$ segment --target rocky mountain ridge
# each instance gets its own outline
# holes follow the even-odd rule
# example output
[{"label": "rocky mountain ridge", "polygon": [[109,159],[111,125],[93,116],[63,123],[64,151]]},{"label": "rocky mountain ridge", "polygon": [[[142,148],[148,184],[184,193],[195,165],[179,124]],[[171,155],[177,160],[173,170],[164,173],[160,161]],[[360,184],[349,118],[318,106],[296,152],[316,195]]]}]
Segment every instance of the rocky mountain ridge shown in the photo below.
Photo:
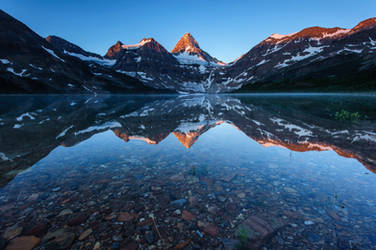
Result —
[{"label": "rocky mountain ridge", "polygon": [[[150,92],[155,91],[147,87],[137,80],[126,75],[118,73],[108,67],[98,64],[98,61],[107,62],[102,60],[100,56],[84,51],[79,47],[59,38],[50,36],[46,39],[42,38],[25,25],[4,12],[0,10],[0,79],[1,83],[0,93],[108,93],[112,92],[125,93]],[[83,60],[84,57],[93,59],[97,62],[93,64],[91,60]]]},{"label": "rocky mountain ridge", "polygon": [[374,80],[376,65],[376,17],[361,22],[352,29],[312,27],[293,34],[285,35],[274,34],[258,44],[229,67],[218,73],[217,82],[229,82],[228,84],[235,87],[240,86],[236,82],[241,82],[246,89],[259,89],[263,90],[272,89],[276,90],[283,89],[306,89],[325,88],[329,90],[331,86],[338,86],[337,90],[344,89],[364,90],[375,89],[376,84]]},{"label": "rocky mountain ridge", "polygon": [[1,11],[0,20],[2,51],[0,51],[0,70],[3,83],[0,93],[33,92],[78,93],[95,93],[108,92],[119,93],[156,91],[161,92],[165,91],[183,93],[213,93],[239,91],[245,92],[254,91],[367,91],[376,89],[376,18],[371,18],[363,21],[351,29],[311,27],[289,35],[273,34],[231,63],[225,64],[201,49],[198,43],[190,33],[185,33],[170,52],[152,38],[144,38],[138,44],[126,45],[119,41],[109,48],[105,56],[89,52],[57,36],[50,36],[45,39],[40,37],[23,24]]}]

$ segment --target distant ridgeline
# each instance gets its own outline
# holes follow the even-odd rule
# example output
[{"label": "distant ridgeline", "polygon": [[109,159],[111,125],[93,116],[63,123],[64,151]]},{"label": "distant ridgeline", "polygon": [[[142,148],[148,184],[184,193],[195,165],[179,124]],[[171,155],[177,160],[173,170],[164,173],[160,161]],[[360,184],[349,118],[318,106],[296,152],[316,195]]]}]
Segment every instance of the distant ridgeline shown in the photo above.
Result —
[{"label": "distant ridgeline", "polygon": [[82,48],[56,36],[41,37],[22,23],[0,10],[0,93],[144,93],[157,92],[202,93],[268,91],[361,91],[376,90],[376,18],[371,18],[361,22],[352,29],[312,27],[287,35],[272,34],[233,62],[225,63],[203,51],[190,33],[184,34],[170,53],[160,44],[152,38],[145,38],[135,45],[126,45],[119,41],[108,49],[107,53],[103,56],[83,50]]}]

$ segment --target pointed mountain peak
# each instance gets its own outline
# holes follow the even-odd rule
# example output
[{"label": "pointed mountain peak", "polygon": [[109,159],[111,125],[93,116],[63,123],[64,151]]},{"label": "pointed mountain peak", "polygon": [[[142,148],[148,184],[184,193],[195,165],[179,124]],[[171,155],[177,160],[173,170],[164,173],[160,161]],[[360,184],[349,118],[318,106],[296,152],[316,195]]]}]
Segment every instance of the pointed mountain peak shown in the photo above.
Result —
[{"label": "pointed mountain peak", "polygon": [[157,43],[154,38],[144,38],[139,42],[142,43],[149,43],[147,42]]},{"label": "pointed mountain peak", "polygon": [[198,139],[200,135],[200,133],[198,132],[190,132],[187,134],[179,132],[172,132],[172,133],[179,141],[185,148],[191,148],[193,145]]},{"label": "pointed mountain peak", "polygon": [[194,38],[191,33],[185,33],[178,42],[172,50],[171,53],[192,52],[190,53],[199,53],[201,50],[199,46],[197,41]]},{"label": "pointed mountain peak", "polygon": [[111,46],[108,50],[105,56],[103,57],[108,58],[115,58],[119,53],[122,49],[123,43],[121,41],[117,41],[115,45]]},{"label": "pointed mountain peak", "polygon": [[191,38],[194,40],[194,38],[191,33],[187,32],[189,33],[186,33],[181,37],[184,38],[182,37]]},{"label": "pointed mountain peak", "polygon": [[226,64],[211,56],[206,52],[201,49],[198,43],[194,38],[191,33],[185,33],[180,39],[173,49],[171,51],[181,64],[201,64],[222,65]]}]

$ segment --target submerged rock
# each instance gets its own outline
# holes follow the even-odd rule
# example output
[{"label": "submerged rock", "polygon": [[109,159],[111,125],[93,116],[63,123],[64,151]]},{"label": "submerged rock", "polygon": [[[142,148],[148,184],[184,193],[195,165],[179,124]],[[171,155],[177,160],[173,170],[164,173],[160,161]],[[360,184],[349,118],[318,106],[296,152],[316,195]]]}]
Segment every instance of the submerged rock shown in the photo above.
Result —
[{"label": "submerged rock", "polygon": [[89,236],[93,231],[90,227],[89,229],[88,229],[81,233],[80,237],[79,235],[79,240],[82,240]]},{"label": "submerged rock", "polygon": [[203,229],[204,232],[214,237],[216,237],[218,234],[219,230],[217,226],[213,224],[209,223],[210,224],[206,224]]},{"label": "submerged rock", "polygon": [[87,220],[88,216],[87,214],[83,213],[77,215],[76,216],[69,220],[67,224],[70,226],[75,226],[80,225],[80,224],[85,222]]},{"label": "submerged rock", "polygon": [[304,221],[304,224],[307,225],[313,225],[314,223],[314,222],[310,220],[308,220]]},{"label": "submerged rock", "polygon": [[212,235],[210,236],[216,237],[219,231],[218,227],[215,224],[201,221],[198,221],[197,224],[199,228],[207,234]]},{"label": "submerged rock", "polygon": [[247,244],[247,247],[252,249],[260,247],[264,242],[268,238],[276,232],[280,228],[284,225],[282,221],[265,217],[266,219],[254,215],[247,218],[243,223],[239,225],[234,235],[239,238],[242,244]]},{"label": "submerged rock", "polygon": [[170,206],[175,206],[180,207],[184,206],[187,201],[186,199],[180,199],[178,200],[177,200],[170,202]]},{"label": "submerged rock", "polygon": [[187,220],[194,220],[195,218],[195,216],[191,213],[185,210],[184,210],[182,214],[182,219]]},{"label": "submerged rock", "polygon": [[100,249],[101,245],[100,242],[96,242],[93,248],[93,250],[97,250]]},{"label": "submerged rock", "polygon": [[40,240],[38,237],[32,236],[21,236],[23,237],[19,237],[15,238],[11,241],[10,242],[6,248],[6,250],[30,250],[32,249],[39,244]]},{"label": "submerged rock", "polygon": [[36,225],[31,228],[25,231],[27,232],[23,233],[26,235],[32,235],[36,236],[41,237],[47,232],[48,228],[49,227],[45,224],[41,223],[41,224]]},{"label": "submerged rock", "polygon": [[121,212],[123,213],[120,213],[117,219],[117,220],[121,222],[125,222],[130,221],[134,219],[136,215],[132,213],[125,212]]},{"label": "submerged rock", "polygon": [[58,217],[71,214],[74,212],[70,209],[66,209],[62,210],[59,214]]},{"label": "submerged rock", "polygon": [[75,234],[70,232],[68,232],[63,229],[59,229],[59,230],[52,232],[47,233],[47,234],[42,240],[43,242],[47,242],[46,247],[48,247],[58,249],[63,249],[67,248],[71,246],[75,238]]},{"label": "submerged rock", "polygon": [[174,247],[177,249],[183,249],[192,241],[189,239],[186,240],[181,242]]}]

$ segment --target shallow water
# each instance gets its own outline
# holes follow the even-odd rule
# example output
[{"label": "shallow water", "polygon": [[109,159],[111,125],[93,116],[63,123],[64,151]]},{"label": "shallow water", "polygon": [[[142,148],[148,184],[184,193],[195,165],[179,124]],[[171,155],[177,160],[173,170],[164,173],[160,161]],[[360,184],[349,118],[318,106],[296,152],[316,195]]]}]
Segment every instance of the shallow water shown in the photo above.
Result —
[{"label": "shallow water", "polygon": [[[105,248],[151,249],[182,248],[186,249],[296,248],[352,248],[365,249],[376,248],[376,109],[376,97],[364,96],[256,95],[222,96],[108,96],[1,96],[0,105],[0,231],[4,238],[0,244],[14,244],[21,236],[34,235],[40,239],[37,249],[76,248],[91,249],[95,246]],[[347,118],[343,111],[358,115]]]}]

